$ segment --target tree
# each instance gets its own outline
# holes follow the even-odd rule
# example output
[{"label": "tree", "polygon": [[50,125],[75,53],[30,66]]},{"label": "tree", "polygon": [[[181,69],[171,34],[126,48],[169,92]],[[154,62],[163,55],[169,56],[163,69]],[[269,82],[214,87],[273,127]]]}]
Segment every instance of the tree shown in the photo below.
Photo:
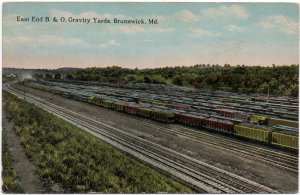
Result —
[{"label": "tree", "polygon": [[149,77],[148,76],[144,76],[144,82],[147,83],[151,83],[151,81]]},{"label": "tree", "polygon": [[45,78],[50,79],[52,79],[53,78],[51,74],[47,73],[46,75],[45,73]]},{"label": "tree", "polygon": [[182,86],[183,85],[183,81],[182,77],[178,75],[179,76],[174,77],[173,82],[173,84]]},{"label": "tree", "polygon": [[66,75],[66,79],[72,80],[73,79],[74,79],[73,75],[69,73]]},{"label": "tree", "polygon": [[54,75],[54,79],[61,79],[61,74],[59,73],[57,73]]}]

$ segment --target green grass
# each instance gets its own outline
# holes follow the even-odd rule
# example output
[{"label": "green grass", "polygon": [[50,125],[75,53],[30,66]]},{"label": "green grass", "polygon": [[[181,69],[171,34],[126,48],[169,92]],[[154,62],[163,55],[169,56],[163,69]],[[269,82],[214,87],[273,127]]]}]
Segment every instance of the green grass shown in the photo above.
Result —
[{"label": "green grass", "polygon": [[5,100],[6,98],[8,111],[15,121],[14,131],[19,135],[27,155],[34,163],[37,167],[38,174],[41,178],[48,179],[61,184],[66,192],[95,192],[118,193],[138,193],[145,192],[150,193],[161,192],[184,193],[192,192],[189,188],[164,175],[133,158],[128,157],[127,155],[86,132],[81,130],[59,118],[35,106],[6,93],[4,93]]},{"label": "green grass", "polygon": [[5,138],[6,136],[3,131],[2,138],[2,166],[3,170],[2,173],[2,182],[3,180],[2,188],[3,192],[8,193],[22,193],[24,192],[22,188],[16,172],[14,168],[12,166],[12,161],[10,152],[8,149],[7,143],[4,141],[6,140]]},{"label": "green grass", "polygon": [[2,83],[4,83],[11,82],[16,80],[16,78],[6,77],[7,76],[2,76]]}]

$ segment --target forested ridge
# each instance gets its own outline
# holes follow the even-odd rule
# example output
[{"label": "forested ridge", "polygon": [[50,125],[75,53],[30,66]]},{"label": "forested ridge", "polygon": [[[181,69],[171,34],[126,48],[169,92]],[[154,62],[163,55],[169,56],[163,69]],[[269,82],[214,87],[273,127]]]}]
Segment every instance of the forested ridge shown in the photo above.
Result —
[{"label": "forested ridge", "polygon": [[[133,83],[146,83],[169,84],[173,84],[181,86],[187,86],[202,89],[208,89],[247,93],[268,93],[268,87],[270,94],[280,95],[297,96],[298,94],[298,85],[299,65],[281,66],[274,65],[270,67],[254,66],[230,66],[228,63],[223,66],[217,65],[206,65],[202,64],[188,67],[168,67],[152,69],[128,69],[115,66],[103,68],[97,68],[95,67],[83,69],[63,74],[58,72],[52,76],[57,79],[61,78],[88,81],[110,82]],[[45,77],[52,77],[49,74]]]}]

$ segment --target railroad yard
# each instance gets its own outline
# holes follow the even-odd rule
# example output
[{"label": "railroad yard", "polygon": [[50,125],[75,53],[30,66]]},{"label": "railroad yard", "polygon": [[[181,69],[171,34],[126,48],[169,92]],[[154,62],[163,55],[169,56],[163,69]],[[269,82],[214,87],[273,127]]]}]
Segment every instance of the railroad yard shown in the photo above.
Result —
[{"label": "railroad yard", "polygon": [[43,79],[22,84],[13,84],[5,85],[4,89],[57,115],[128,153],[192,187],[195,191],[215,193],[225,192],[230,193],[257,193],[261,192],[268,193],[280,192],[289,193],[295,193],[298,189],[298,99],[289,97],[262,96],[254,94],[239,94],[217,91],[204,91],[170,85],[146,84],[130,84],[124,85],[107,83],[77,82],[62,80]]},{"label": "railroad yard", "polygon": [[12,2],[3,4],[2,46],[2,186],[3,193],[110,194],[168,194],[299,194],[299,7],[296,3],[284,2],[279,3],[227,2],[150,2],[42,2]]}]

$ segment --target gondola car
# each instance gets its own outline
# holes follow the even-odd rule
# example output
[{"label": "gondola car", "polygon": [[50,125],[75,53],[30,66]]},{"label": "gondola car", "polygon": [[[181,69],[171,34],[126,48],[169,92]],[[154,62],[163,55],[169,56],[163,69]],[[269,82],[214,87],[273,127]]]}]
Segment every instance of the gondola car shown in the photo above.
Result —
[{"label": "gondola car", "polygon": [[139,107],[138,106],[130,105],[126,105],[126,104],[123,106],[124,112],[134,115],[138,115],[137,114]]},{"label": "gondola car", "polygon": [[277,118],[268,118],[267,121],[268,126],[272,126],[279,125],[289,126],[298,128],[299,124],[298,121],[293,121]]},{"label": "gondola car", "polygon": [[298,150],[299,141],[298,132],[290,131],[278,130],[272,133],[272,138],[271,143],[274,145],[281,146],[279,147],[294,149]]},{"label": "gondola car", "polygon": [[106,108],[112,108],[112,106],[113,102],[110,100],[103,100],[103,107]]},{"label": "gondola car", "polygon": [[202,126],[208,129],[211,129],[217,131],[226,133],[231,134],[233,133],[234,124],[231,122],[223,120],[221,120],[214,118],[204,118],[203,121]]},{"label": "gondola car", "polygon": [[167,123],[173,123],[174,121],[174,113],[164,110],[154,109],[155,110],[151,110],[151,119],[162,122]]},{"label": "gondola car", "polygon": [[95,104],[99,106],[103,106],[103,99],[95,96],[92,96],[88,98],[88,102],[91,103]]},{"label": "gondola car", "polygon": [[151,116],[151,109],[147,108],[144,108],[142,107],[138,109],[138,115],[146,118],[150,118]]},{"label": "gondola car", "polygon": [[118,111],[123,111],[124,104],[121,102],[113,102],[111,108]]},{"label": "gondola car", "polygon": [[272,135],[272,130],[270,129],[265,129],[259,126],[252,125],[246,124],[242,124],[240,125],[235,125],[234,128],[234,135],[247,138],[258,141],[266,143],[269,143]]},{"label": "gondola car", "polygon": [[184,113],[177,113],[179,112],[175,113],[174,118],[175,116],[175,121],[181,124],[182,124],[194,127],[201,127],[202,125],[202,120],[205,118],[201,116],[197,116]]}]

